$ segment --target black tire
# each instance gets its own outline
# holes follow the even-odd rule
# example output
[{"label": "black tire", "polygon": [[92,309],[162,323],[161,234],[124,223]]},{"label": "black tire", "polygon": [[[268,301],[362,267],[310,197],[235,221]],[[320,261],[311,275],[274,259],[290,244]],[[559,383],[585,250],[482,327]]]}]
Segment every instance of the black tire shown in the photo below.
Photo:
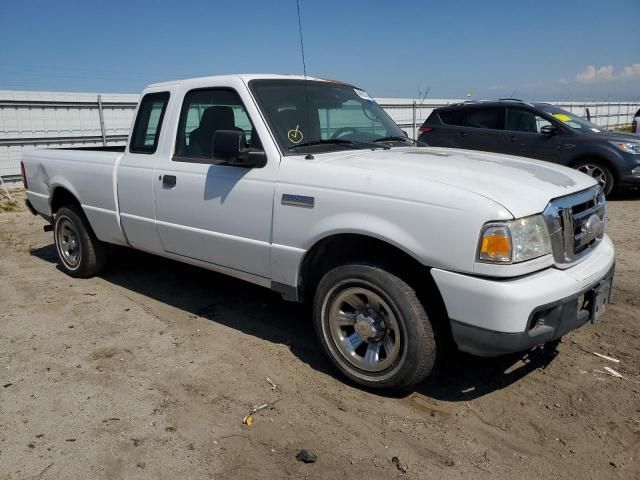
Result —
[{"label": "black tire", "polygon": [[574,168],[594,178],[601,186],[605,195],[608,196],[616,190],[616,178],[609,166],[603,162],[598,160],[582,160],[573,165]]},{"label": "black tire", "polygon": [[[364,264],[349,264],[336,267],[326,273],[320,281],[316,290],[313,305],[313,317],[317,336],[324,351],[336,368],[352,381],[365,387],[399,391],[405,391],[423,381],[432,371],[436,357],[436,341],[430,320],[414,289],[400,278],[378,267]],[[340,305],[335,309],[341,298],[351,299],[342,304],[347,309],[353,301],[349,293],[361,291],[370,292],[374,301],[370,302],[366,293],[360,296],[363,305],[346,314]],[[356,348],[344,339],[358,334],[358,338],[365,339],[360,334],[363,325],[368,326],[367,321],[375,322],[371,331],[383,337],[371,336]],[[343,319],[347,314],[357,319],[353,326],[336,327],[331,313],[337,311]],[[376,305],[382,313],[379,315],[367,309],[369,304]],[[368,349],[377,347],[377,355],[367,357]],[[345,351],[346,345],[355,350],[349,355]],[[388,362],[387,367],[375,372],[369,368],[381,368]],[[366,358],[375,358],[375,362],[366,362]],[[366,352],[362,353],[362,345],[366,345]],[[360,364],[367,366],[361,369]],[[379,346],[370,344],[384,344]]]},{"label": "black tire", "polygon": [[97,239],[86,217],[80,207],[73,205],[67,205],[59,209],[55,214],[53,230],[56,249],[58,255],[60,268],[70,276],[80,278],[88,278],[100,272],[106,263],[108,250],[107,244]]}]

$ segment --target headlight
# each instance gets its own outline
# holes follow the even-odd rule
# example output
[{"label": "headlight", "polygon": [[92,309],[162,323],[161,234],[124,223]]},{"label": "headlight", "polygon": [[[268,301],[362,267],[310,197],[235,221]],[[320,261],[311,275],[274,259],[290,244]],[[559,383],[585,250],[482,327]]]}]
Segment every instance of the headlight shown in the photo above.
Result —
[{"label": "headlight", "polygon": [[613,145],[624,152],[633,154],[640,155],[640,143],[628,142],[609,142]]},{"label": "headlight", "polygon": [[496,263],[517,263],[536,258],[551,253],[551,241],[546,224],[541,214],[506,222],[486,224],[483,228],[478,249],[478,260],[483,262]]}]

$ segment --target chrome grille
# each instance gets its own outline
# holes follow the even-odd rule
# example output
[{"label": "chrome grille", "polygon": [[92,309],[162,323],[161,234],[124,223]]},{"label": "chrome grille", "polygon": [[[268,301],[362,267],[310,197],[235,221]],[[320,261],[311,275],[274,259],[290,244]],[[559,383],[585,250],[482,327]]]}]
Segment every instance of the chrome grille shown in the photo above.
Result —
[{"label": "chrome grille", "polygon": [[557,266],[561,268],[566,268],[576,263],[600,242],[604,236],[606,217],[606,204],[604,195],[597,186],[580,192],[552,200],[543,213],[551,238],[554,259]]}]

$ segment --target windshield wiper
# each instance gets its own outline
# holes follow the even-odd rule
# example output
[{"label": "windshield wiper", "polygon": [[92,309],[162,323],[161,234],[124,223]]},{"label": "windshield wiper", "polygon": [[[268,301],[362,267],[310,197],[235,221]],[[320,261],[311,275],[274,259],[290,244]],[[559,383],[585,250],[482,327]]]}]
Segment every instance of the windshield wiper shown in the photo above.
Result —
[{"label": "windshield wiper", "polygon": [[312,141],[289,146],[286,150],[291,150],[303,147],[319,145],[343,145],[355,148],[381,148],[386,150],[391,148],[388,146],[382,146],[376,143],[372,142],[367,142],[354,140],[338,139],[319,139],[321,140]]},{"label": "windshield wiper", "polygon": [[412,139],[408,137],[400,136],[385,136],[387,137],[382,137],[374,140],[374,142],[389,142],[396,141],[405,143],[407,141],[411,142],[415,145],[419,144],[418,143],[417,141]]}]

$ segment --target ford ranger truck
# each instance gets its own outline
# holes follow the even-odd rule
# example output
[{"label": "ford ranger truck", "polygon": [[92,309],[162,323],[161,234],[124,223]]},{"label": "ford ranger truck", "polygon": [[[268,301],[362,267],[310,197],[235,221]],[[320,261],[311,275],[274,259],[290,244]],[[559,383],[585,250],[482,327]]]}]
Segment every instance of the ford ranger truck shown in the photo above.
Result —
[{"label": "ford ranger truck", "polygon": [[331,362],[349,379],[366,387],[409,389],[430,375],[438,355],[452,342],[462,351],[484,356],[495,356],[553,342],[575,328],[599,319],[609,299],[614,266],[614,247],[605,232],[606,214],[605,198],[593,178],[566,167],[520,157],[474,151],[416,146],[363,89],[337,81],[307,77],[275,75],[234,75],[201,78],[153,84],[143,91],[126,147],[41,149],[25,152],[22,161],[28,209],[50,221],[61,269],[75,278],[97,275],[108,261],[108,245],[122,245],[222,273],[275,290],[289,300],[310,302],[319,343]]}]

